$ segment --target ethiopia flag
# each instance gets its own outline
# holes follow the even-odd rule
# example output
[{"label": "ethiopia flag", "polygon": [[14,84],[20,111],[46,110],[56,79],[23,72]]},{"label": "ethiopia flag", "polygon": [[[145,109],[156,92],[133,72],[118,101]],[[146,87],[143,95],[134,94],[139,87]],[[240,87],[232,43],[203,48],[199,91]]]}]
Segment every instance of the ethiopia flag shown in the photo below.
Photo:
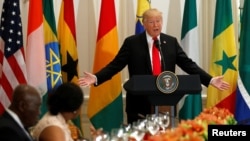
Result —
[{"label": "ethiopia flag", "polygon": [[[90,87],[90,96],[88,105],[87,114],[91,122],[95,128],[102,128],[106,131],[110,132],[114,128],[119,128],[123,123],[123,104],[122,97],[121,76],[119,72],[118,74],[114,75],[111,79],[102,84],[97,87]],[[94,66],[93,71],[96,72],[108,64],[114,57],[118,51],[118,33],[116,23],[116,14],[115,9],[114,0],[102,0],[101,7],[98,32],[97,41],[94,62]]]},{"label": "ethiopia flag", "polygon": [[59,46],[57,38],[57,33],[55,19],[53,1],[49,0],[43,0],[43,5],[44,25],[44,37],[45,45],[46,65],[47,85],[48,90],[46,94],[43,97],[43,102],[41,108],[41,112],[43,116],[47,111],[47,99],[48,95],[54,87],[56,87],[62,84],[61,71],[61,66],[60,57]]},{"label": "ethiopia flag", "polygon": [[207,92],[207,107],[218,106],[216,107],[227,108],[233,114],[235,110],[235,103],[237,75],[238,62],[237,58],[236,41],[234,30],[234,26],[232,18],[232,12],[231,1],[227,0],[217,0],[216,3],[215,20],[214,25],[213,42],[212,55],[210,65],[209,73],[213,76],[218,76],[223,75],[225,80],[230,84],[230,88],[228,90],[222,91],[219,90],[210,85]]}]

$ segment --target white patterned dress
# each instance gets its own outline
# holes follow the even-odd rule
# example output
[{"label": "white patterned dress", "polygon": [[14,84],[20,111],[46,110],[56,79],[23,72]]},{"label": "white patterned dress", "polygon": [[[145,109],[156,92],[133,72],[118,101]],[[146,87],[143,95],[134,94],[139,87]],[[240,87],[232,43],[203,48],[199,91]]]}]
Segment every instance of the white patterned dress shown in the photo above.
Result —
[{"label": "white patterned dress", "polygon": [[57,115],[52,115],[48,112],[47,112],[38,123],[34,128],[32,132],[32,134],[35,140],[38,141],[39,141],[39,137],[41,133],[46,127],[53,126],[57,126],[62,129],[65,135],[65,137],[66,141],[73,141],[72,137],[71,136],[71,132],[68,127],[68,125],[63,117],[60,113]]}]

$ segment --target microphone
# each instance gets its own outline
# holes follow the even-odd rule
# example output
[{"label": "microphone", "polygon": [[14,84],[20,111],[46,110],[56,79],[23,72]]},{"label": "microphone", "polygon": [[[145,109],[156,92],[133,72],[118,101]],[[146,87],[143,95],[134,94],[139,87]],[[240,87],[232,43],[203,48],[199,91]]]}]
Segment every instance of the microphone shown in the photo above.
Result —
[{"label": "microphone", "polygon": [[157,49],[160,51],[160,41],[158,39],[154,41],[154,43]]},{"label": "microphone", "polygon": [[163,72],[164,71],[166,70],[164,57],[163,54],[161,46],[161,43],[158,39],[154,41],[154,43],[156,47],[159,51],[161,56],[161,62],[163,65],[162,64],[163,68]]}]

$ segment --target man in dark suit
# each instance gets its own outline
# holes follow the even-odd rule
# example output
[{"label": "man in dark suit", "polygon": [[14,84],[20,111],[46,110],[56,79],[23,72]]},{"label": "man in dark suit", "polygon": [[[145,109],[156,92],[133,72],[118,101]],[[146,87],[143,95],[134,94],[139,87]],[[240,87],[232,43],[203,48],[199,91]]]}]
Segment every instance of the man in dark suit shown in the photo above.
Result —
[{"label": "man in dark suit", "polygon": [[[165,34],[161,33],[162,27],[162,13],[156,9],[149,9],[143,14],[143,18],[142,20],[145,32],[137,35],[133,35],[126,38],[123,44],[115,58],[106,66],[98,72],[92,74],[84,71],[84,77],[79,78],[79,84],[83,86],[88,86],[92,84],[97,86],[110,79],[114,75],[120,71],[126,66],[128,66],[129,75],[130,79],[133,75],[153,75],[152,50],[151,52],[154,41],[153,38],[157,38],[159,42],[161,49],[162,54],[161,59],[161,63],[162,71],[168,71],[175,72],[176,65],[177,65],[188,74],[198,74],[200,77],[201,83],[206,86],[210,84],[215,87],[221,90],[229,89],[229,84],[223,80],[223,76],[213,77],[206,72],[202,69],[194,62],[189,58],[180,46],[176,38]],[[132,95],[131,93],[127,93],[126,98],[126,109],[128,124],[141,118],[137,115],[146,115],[151,113],[151,106],[149,102],[146,97]]]},{"label": "man in dark suit", "polygon": [[41,98],[37,90],[33,87],[29,85],[23,84],[21,84],[16,87],[13,93],[12,102],[9,108],[5,110],[5,111],[0,117],[0,140],[3,141],[31,141],[33,140],[29,132],[29,128],[37,123],[39,119],[40,110],[41,102]]}]

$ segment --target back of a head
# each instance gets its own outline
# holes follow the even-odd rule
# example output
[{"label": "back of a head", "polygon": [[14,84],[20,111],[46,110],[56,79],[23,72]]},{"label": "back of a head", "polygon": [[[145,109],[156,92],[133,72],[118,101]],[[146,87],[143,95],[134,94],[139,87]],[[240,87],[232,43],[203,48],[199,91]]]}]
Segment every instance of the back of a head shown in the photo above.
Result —
[{"label": "back of a head", "polygon": [[11,109],[16,109],[18,108],[21,101],[25,101],[29,103],[31,99],[27,97],[40,97],[40,96],[36,88],[30,85],[26,84],[21,84],[19,85],[15,88],[13,92],[11,105]]},{"label": "back of a head", "polygon": [[48,106],[49,110],[52,115],[56,115],[60,112],[72,112],[78,109],[82,104],[84,100],[84,94],[81,88],[76,84],[69,82],[68,83],[64,83],[58,87],[53,90],[51,94],[49,94],[48,101]]},{"label": "back of a head", "polygon": [[14,89],[12,98],[12,102],[9,108],[18,115],[18,116],[25,127],[29,127],[34,125],[39,119],[40,109],[41,101],[41,97],[39,93],[36,88],[30,85],[26,84],[20,84]]}]

